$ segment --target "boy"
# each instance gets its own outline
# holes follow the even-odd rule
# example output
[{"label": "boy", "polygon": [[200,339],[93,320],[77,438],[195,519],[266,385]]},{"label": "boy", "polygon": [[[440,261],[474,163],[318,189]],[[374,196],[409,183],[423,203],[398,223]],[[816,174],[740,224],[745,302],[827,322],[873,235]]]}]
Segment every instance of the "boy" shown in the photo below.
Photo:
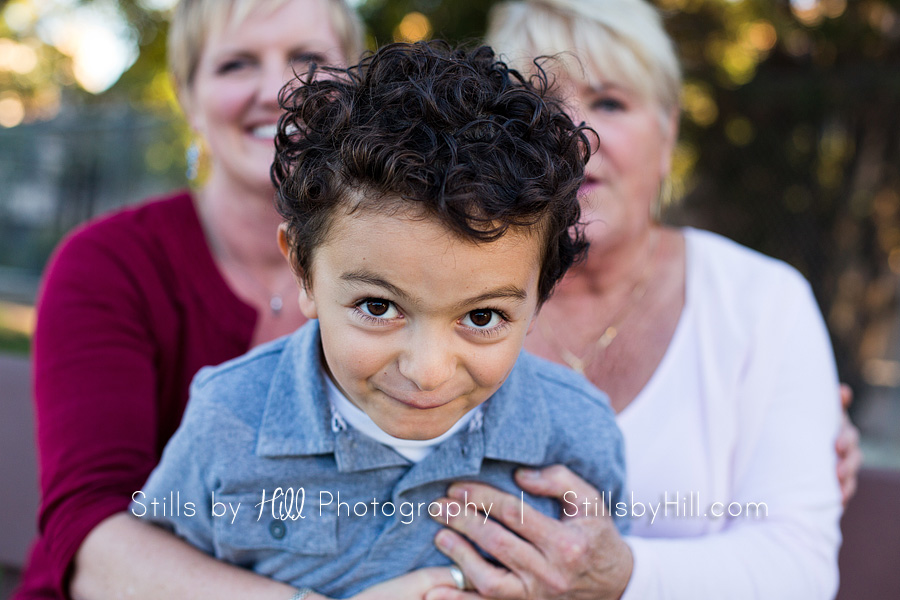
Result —
[{"label": "boy", "polygon": [[[273,178],[278,186],[278,208],[285,221],[278,240],[299,279],[301,308],[312,322],[291,335],[196,376],[186,416],[144,489],[135,494],[131,512],[168,526],[201,549],[221,559],[330,596],[344,597],[416,568],[448,563],[431,543],[448,511],[481,511],[488,518],[492,507],[463,503],[443,508],[434,503],[454,480],[481,480],[518,495],[511,473],[518,466],[564,463],[618,502],[623,482],[622,441],[606,401],[586,380],[562,368],[521,353],[524,338],[538,308],[586,245],[575,226],[580,215],[576,195],[590,147],[584,134],[546,93],[545,80],[525,81],[496,60],[490,48],[454,52],[441,43],[387,46],[347,71],[332,70],[332,77],[309,75],[303,85],[284,93]],[[545,514],[557,516],[559,507],[547,497],[523,498]]]}]

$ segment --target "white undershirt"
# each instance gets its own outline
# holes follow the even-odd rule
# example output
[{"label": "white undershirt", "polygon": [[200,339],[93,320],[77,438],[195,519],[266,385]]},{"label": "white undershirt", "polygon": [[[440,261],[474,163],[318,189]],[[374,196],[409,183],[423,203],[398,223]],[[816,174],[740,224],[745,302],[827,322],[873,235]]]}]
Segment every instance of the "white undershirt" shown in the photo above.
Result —
[{"label": "white undershirt", "polygon": [[452,427],[440,436],[426,440],[413,440],[394,437],[383,431],[366,413],[350,402],[335,384],[327,373],[322,373],[326,383],[326,394],[338,418],[361,433],[378,442],[392,448],[402,456],[415,463],[420,462],[438,445],[471,423],[474,428],[480,426],[482,411],[481,405],[463,415]]}]

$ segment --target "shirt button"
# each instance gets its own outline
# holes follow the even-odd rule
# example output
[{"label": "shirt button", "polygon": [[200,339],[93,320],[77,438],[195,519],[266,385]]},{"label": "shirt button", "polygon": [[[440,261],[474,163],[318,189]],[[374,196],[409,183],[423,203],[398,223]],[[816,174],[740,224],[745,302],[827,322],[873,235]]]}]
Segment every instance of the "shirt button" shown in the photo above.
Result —
[{"label": "shirt button", "polygon": [[269,525],[269,531],[273,538],[277,540],[281,540],[285,536],[286,532],[286,527],[282,520],[273,520]]},{"label": "shirt button", "polygon": [[462,446],[461,449],[461,455],[464,457],[468,456],[468,449],[466,446]]}]

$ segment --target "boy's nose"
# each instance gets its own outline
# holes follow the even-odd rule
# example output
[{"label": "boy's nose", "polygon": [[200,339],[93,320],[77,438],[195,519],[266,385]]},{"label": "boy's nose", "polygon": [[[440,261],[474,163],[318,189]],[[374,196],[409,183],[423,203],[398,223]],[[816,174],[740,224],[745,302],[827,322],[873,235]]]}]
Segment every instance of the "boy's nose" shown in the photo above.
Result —
[{"label": "boy's nose", "polygon": [[452,378],[455,371],[457,362],[447,345],[436,340],[421,340],[420,343],[414,344],[401,358],[399,362],[400,373],[407,379],[415,384],[420,391],[433,391],[438,389]]}]

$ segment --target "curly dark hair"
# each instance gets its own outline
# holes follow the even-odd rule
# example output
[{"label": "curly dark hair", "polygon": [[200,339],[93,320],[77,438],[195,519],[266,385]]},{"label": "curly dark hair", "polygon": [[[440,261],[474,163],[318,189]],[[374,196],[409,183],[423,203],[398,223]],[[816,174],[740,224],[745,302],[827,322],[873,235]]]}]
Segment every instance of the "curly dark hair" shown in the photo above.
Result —
[{"label": "curly dark hair", "polygon": [[574,124],[549,88],[547,77],[541,68],[529,80],[497,59],[487,45],[471,50],[453,49],[443,41],[389,44],[347,70],[312,66],[308,73],[285,86],[279,99],[285,112],[279,123],[272,177],[277,189],[276,206],[286,223],[292,263],[307,285],[311,283],[313,251],[325,240],[338,206],[350,211],[359,207],[394,210],[409,207],[435,219],[462,238],[484,243],[499,239],[511,226],[543,235],[544,243],[538,293],[542,303],[572,264],[583,255],[588,245],[578,224],[580,211],[577,193],[590,152],[585,126]]}]

